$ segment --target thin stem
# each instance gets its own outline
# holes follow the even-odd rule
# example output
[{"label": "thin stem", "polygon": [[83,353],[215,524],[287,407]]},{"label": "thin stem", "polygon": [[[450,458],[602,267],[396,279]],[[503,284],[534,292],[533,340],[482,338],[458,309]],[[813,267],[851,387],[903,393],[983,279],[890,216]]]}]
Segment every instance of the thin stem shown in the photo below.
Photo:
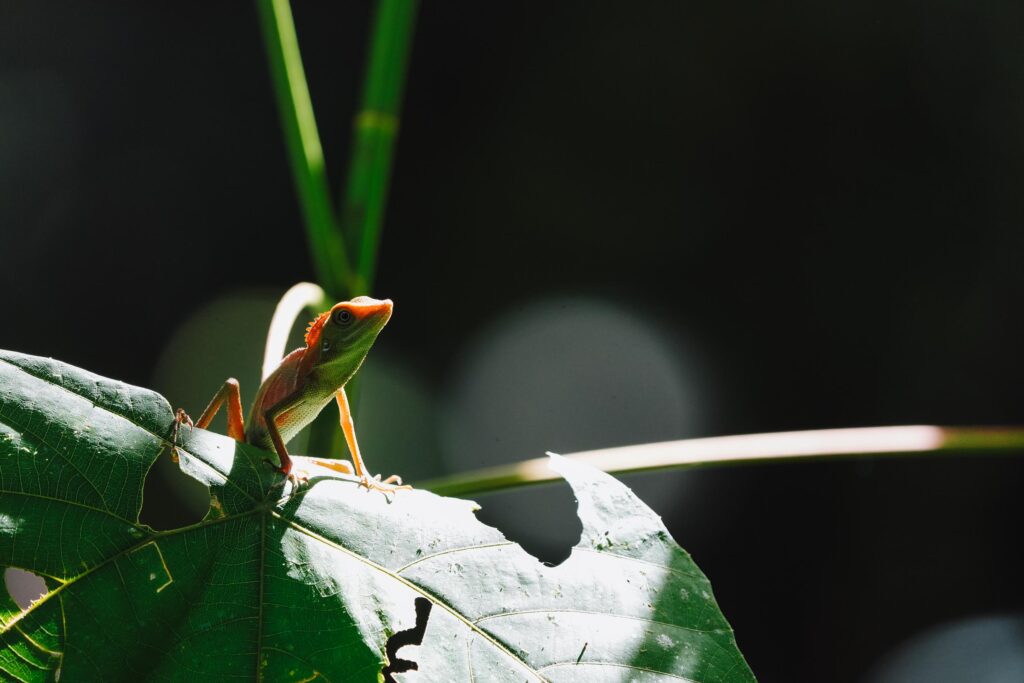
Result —
[{"label": "thin stem", "polygon": [[288,0],[257,0],[274,89],[277,100],[293,175],[309,241],[317,278],[334,299],[345,299],[350,292],[353,276],[348,254],[330,202],[323,153],[303,68],[294,24]]},{"label": "thin stem", "polygon": [[378,0],[368,55],[360,110],[355,117],[350,161],[341,213],[343,231],[357,251],[355,294],[369,293],[375,277],[380,237],[391,174],[392,163],[413,31],[419,0]]},{"label": "thin stem", "polygon": [[[627,473],[733,464],[765,463],[782,461],[935,454],[943,452],[1000,453],[1024,450],[1024,428],[959,428],[932,426],[890,426],[884,427],[818,430],[744,435],[694,439],[628,446],[567,454],[571,458],[582,461],[609,473]],[[444,495],[467,495],[507,489],[556,480],[560,477],[548,468],[549,458],[537,458],[509,465],[487,468],[421,483],[419,487]]]}]

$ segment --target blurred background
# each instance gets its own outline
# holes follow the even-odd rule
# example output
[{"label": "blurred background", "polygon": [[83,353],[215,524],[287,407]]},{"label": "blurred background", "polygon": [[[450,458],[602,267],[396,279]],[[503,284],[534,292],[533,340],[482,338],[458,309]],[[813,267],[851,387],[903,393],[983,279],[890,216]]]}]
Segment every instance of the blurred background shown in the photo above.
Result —
[{"label": "blurred background", "polygon": [[[359,436],[372,469],[417,479],[540,455],[666,439],[764,431],[889,424],[1021,424],[1024,269],[1024,6],[1017,2],[839,0],[789,3],[424,3],[417,26],[375,295],[396,300],[395,315],[365,365],[358,409]],[[227,375],[241,379],[244,403],[255,394],[267,323],[276,300],[290,285],[313,277],[254,8],[248,3],[21,3],[0,9],[0,347],[61,359],[106,376],[157,389],[196,416]],[[1024,559],[1020,550],[1024,458],[975,456],[747,467],[627,478],[704,570],[758,680],[886,683],[1024,680]],[[332,184],[340,194],[364,61],[370,3],[301,2],[293,9]],[[482,516],[549,563],[563,560],[580,532],[567,486],[481,496]],[[145,519],[168,527],[201,512],[203,500],[161,462],[147,486]]]}]

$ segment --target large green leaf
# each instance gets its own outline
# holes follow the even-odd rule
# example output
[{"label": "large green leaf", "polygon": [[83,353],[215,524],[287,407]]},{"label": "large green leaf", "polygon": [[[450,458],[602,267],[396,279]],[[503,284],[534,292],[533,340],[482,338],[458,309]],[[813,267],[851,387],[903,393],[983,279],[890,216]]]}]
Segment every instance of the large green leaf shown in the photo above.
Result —
[{"label": "large green leaf", "polygon": [[414,490],[387,498],[300,457],[295,461],[310,474],[310,485],[296,492],[273,484],[278,475],[262,462],[267,454],[207,431],[182,429],[178,454],[182,471],[211,487],[211,508],[202,523],[161,533],[138,523],[144,477],[157,457],[170,453],[174,421],[170,405],[156,393],[109,380],[52,360],[0,351],[0,564],[42,574],[49,591],[25,611],[5,595],[0,600],[1,676],[24,681],[196,680],[397,681],[664,681],[737,682],[754,680],[702,573],[670,537],[658,517],[612,477],[564,458],[551,461],[576,491],[584,534],[567,561],[549,568],[475,518],[473,503]]}]

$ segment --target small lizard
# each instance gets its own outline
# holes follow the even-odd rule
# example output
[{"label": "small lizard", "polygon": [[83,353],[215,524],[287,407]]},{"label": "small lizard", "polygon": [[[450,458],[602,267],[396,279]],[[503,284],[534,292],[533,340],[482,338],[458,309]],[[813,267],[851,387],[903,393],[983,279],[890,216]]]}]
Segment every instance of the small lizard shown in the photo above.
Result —
[{"label": "small lizard", "polygon": [[367,489],[389,492],[412,487],[402,485],[401,478],[395,474],[383,480],[369,476],[359,450],[345,386],[358,370],[380,331],[390,319],[393,307],[392,301],[362,296],[334,305],[330,310],[321,314],[307,327],[304,346],[289,353],[259,387],[246,427],[243,422],[239,383],[234,377],[226,380],[194,425],[205,429],[223,405],[227,403],[229,437],[265,449],[274,448],[281,462],[276,469],[297,485],[306,481],[306,477],[294,474],[286,444],[333,400],[338,404],[341,425],[352,459],[351,465],[345,461],[324,462],[319,464],[356,476]]}]

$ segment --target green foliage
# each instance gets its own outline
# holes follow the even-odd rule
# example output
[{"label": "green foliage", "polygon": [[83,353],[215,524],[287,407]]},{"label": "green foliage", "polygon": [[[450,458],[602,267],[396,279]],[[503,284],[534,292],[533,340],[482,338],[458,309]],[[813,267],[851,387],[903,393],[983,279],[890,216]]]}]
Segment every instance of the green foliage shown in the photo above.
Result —
[{"label": "green foliage", "polygon": [[419,0],[379,0],[376,5],[359,114],[355,118],[348,173],[342,205],[341,225],[344,233],[357,251],[355,294],[369,294],[372,289],[377,263],[379,243],[391,174],[392,163],[415,20]]},{"label": "green foliage", "polygon": [[312,260],[320,283],[337,299],[346,298],[351,290],[352,277],[348,252],[330,201],[324,157],[298,45],[298,41],[288,0],[257,0],[256,4],[261,22],[271,75],[282,123],[285,144],[303,217]]},{"label": "green foliage", "polygon": [[[182,471],[209,486],[212,506],[200,524],[160,532],[138,523],[144,478],[155,459],[171,456],[175,425],[170,405],[156,393],[103,378],[53,360],[0,351],[0,564],[44,575],[49,592],[23,612],[5,595],[0,603],[0,672],[14,680],[297,680],[377,681],[388,675],[399,681],[656,681],[745,682],[754,680],[714,599],[707,579],[669,536],[659,518],[618,481],[588,467],[558,457],[551,462],[575,490],[584,533],[567,562],[549,568],[475,518],[473,503],[416,490],[387,498],[302,457],[295,464],[310,475],[310,485],[293,493],[262,460],[271,455],[206,431],[181,429],[176,451]],[[402,674],[402,659],[419,666]]]},{"label": "green foliage", "polygon": [[336,301],[371,291],[377,265],[378,249],[387,199],[410,49],[419,0],[378,0],[375,5],[359,112],[354,116],[349,165],[338,217],[328,191],[324,156],[306,80],[289,0],[256,0],[285,142],[318,281]]}]

